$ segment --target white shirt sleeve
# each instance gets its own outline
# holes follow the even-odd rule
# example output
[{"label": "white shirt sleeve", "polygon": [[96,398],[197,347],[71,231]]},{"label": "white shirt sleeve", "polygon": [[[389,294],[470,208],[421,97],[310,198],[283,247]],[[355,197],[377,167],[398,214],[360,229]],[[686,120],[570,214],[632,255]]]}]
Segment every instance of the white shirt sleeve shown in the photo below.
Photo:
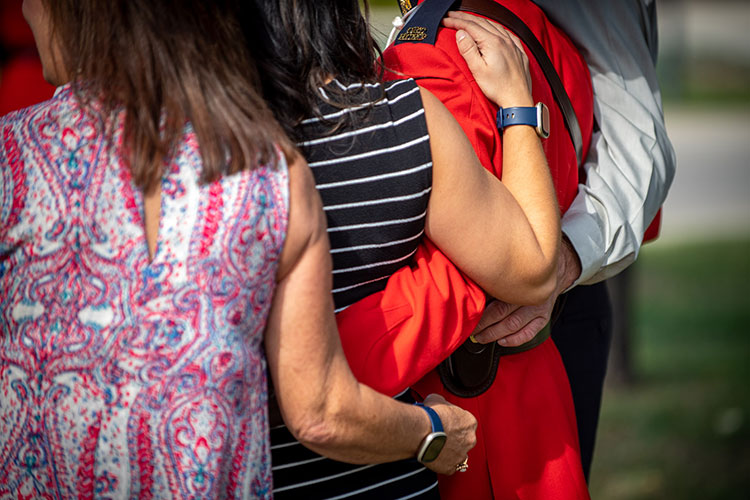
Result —
[{"label": "white shirt sleeve", "polygon": [[660,91],[654,65],[657,46],[657,30],[654,0],[534,0],[555,24],[564,30],[581,51],[590,69],[594,94],[595,133],[584,166],[586,174],[585,184],[579,184],[578,194],[562,220],[562,229],[577,252],[582,266],[582,272],[576,284],[592,284],[617,274],[636,259],[645,232],[665,198],[675,173],[676,158],[665,127]]}]

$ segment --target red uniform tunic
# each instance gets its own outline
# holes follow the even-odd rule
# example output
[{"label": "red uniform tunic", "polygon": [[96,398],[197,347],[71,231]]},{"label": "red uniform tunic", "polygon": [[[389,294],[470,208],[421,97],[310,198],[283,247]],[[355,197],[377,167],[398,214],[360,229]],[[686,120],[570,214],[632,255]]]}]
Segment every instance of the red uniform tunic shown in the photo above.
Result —
[{"label": "red uniform tunic", "polygon": [[[589,498],[580,462],[574,410],[565,371],[554,343],[550,339],[535,349],[501,358],[497,380],[485,394],[464,400],[446,392],[433,368],[466,339],[478,321],[485,304],[483,291],[459,272],[428,240],[424,242],[411,266],[391,276],[385,290],[356,303],[338,315],[338,324],[344,348],[356,377],[382,392],[394,394],[411,385],[423,396],[434,391],[475,414],[479,422],[477,446],[469,453],[469,471],[440,479],[443,498],[540,498],[572,499]],[[455,45],[455,30],[441,29],[434,46],[426,44],[403,44],[386,49],[383,60],[394,78],[404,74],[418,79],[418,83],[435,94],[449,108],[463,128],[483,165],[498,176],[502,174],[502,141],[495,125],[496,107],[484,97]],[[569,39],[548,21],[541,11],[528,0],[502,0],[503,4],[526,22],[550,55],[574,105],[584,139],[583,150],[588,151],[593,118],[591,85],[587,67]],[[534,101],[544,101],[550,109],[551,137],[543,142],[562,210],[566,209],[575,197],[578,181],[576,156],[560,111],[540,67],[529,53]]]}]

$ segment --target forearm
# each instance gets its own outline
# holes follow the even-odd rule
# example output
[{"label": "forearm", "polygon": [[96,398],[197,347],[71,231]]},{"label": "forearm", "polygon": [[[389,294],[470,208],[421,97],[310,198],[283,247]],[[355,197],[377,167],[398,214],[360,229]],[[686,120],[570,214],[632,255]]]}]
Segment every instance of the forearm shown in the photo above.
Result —
[{"label": "forearm", "polygon": [[292,278],[281,283],[277,289],[266,333],[266,350],[276,395],[283,418],[290,432],[305,446],[330,458],[353,463],[371,463],[391,461],[414,456],[420,441],[429,431],[429,421],[423,411],[376,392],[356,381],[344,356],[337,337],[330,296],[316,297],[316,286],[309,279],[298,283]]},{"label": "forearm", "polygon": [[[552,293],[556,280],[557,254],[559,246],[559,220],[558,205],[551,176],[541,143],[534,129],[527,125],[509,125],[502,128],[502,146],[503,184],[515,201],[501,212],[491,212],[496,218],[499,213],[510,222],[500,236],[513,242],[506,251],[508,267],[495,260],[496,265],[502,269],[502,278],[512,278],[516,285],[534,292],[527,301],[519,301],[510,296],[493,295],[501,300],[517,303],[541,303]],[[514,107],[533,107],[528,59],[520,41],[498,24],[488,22],[467,13],[450,12],[442,24],[456,30],[457,48],[485,96],[504,111]],[[492,227],[500,227],[493,218],[487,226],[486,238],[493,236]],[[491,291],[483,281],[462,266],[464,270],[487,290]],[[513,213],[514,203],[520,208],[520,213]],[[434,192],[436,181],[436,174],[433,181]],[[512,116],[504,112],[506,118]]]},{"label": "forearm", "polygon": [[295,434],[299,441],[312,450],[333,459],[353,463],[379,463],[414,457],[422,438],[430,432],[429,421],[424,411],[412,405],[405,404],[376,392],[372,389],[353,380],[345,362],[345,366],[333,367],[330,387],[326,394],[321,396],[324,403],[314,412],[305,414],[303,425],[297,428]]},{"label": "forearm", "polygon": [[540,301],[545,299],[553,290],[560,240],[560,223],[558,205],[553,185],[540,141],[532,127],[526,126],[513,126],[505,129],[503,133],[503,183],[514,197],[525,214],[531,234],[527,238],[533,244],[520,249],[513,262],[517,262],[521,269],[525,267],[545,270],[538,276],[548,282],[547,291],[540,294]]},{"label": "forearm", "polygon": [[[556,242],[559,234],[557,206],[539,141],[532,128],[524,126],[514,128],[529,128],[528,134],[523,130],[510,130],[508,143],[513,152],[507,155],[524,169],[524,175],[512,174],[517,197],[502,183],[479,164],[469,142],[449,111],[432,95],[424,91],[425,113],[431,137],[437,138],[430,143],[433,162],[433,183],[425,225],[425,233],[469,276],[494,297],[513,303],[531,304],[543,301],[552,291],[555,282]],[[463,162],[462,169],[455,167]]]}]

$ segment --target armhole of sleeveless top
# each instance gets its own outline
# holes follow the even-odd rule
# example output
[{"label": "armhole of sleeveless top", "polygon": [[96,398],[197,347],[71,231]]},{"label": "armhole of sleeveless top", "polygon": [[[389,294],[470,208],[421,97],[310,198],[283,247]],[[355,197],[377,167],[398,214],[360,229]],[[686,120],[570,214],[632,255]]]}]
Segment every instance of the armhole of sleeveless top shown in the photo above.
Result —
[{"label": "armhole of sleeveless top", "polygon": [[273,166],[268,167],[269,171],[274,178],[274,194],[276,202],[280,209],[277,211],[278,235],[277,245],[278,253],[276,257],[279,258],[286,242],[288,229],[290,196],[290,187],[289,166],[286,158],[282,150],[277,145],[275,149],[277,156],[275,167]]}]

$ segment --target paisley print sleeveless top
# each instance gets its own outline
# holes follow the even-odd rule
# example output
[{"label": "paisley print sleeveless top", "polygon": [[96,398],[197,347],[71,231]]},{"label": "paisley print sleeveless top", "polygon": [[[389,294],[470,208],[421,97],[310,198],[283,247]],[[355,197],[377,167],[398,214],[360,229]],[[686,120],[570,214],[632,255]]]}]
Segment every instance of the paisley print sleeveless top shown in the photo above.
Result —
[{"label": "paisley print sleeveless top", "polygon": [[[277,263],[286,232],[288,208],[288,178],[284,160],[207,184],[200,183],[201,162],[196,139],[189,126],[162,180],[162,202],[157,251],[150,262],[143,224],[143,199],[117,152],[121,140],[122,116],[104,117],[94,104],[84,112],[70,87],[61,87],[52,100],[0,118],[0,471],[0,498],[270,498],[271,481],[265,360],[262,349],[263,332],[274,289]],[[110,125],[115,132],[108,138],[104,131]]]}]

